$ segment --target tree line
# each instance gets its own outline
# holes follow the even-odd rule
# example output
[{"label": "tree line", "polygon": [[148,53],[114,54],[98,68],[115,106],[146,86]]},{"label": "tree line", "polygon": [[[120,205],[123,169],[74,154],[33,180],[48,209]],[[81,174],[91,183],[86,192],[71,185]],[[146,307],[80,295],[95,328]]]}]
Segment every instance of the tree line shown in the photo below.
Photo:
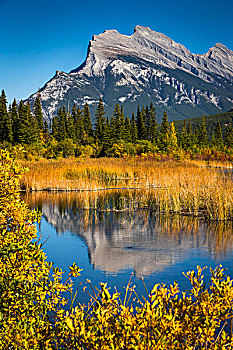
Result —
[{"label": "tree line", "polygon": [[166,111],[163,112],[162,123],[158,125],[156,117],[156,111],[152,102],[148,105],[137,108],[137,112],[129,117],[124,115],[123,107],[117,103],[110,118],[105,115],[103,100],[100,97],[96,111],[94,123],[92,123],[88,104],[86,103],[82,109],[74,105],[71,111],[63,107],[59,109],[50,126],[43,117],[40,94],[36,96],[33,106],[21,100],[18,104],[15,99],[8,108],[6,96],[3,89],[0,98],[0,143],[4,145],[8,144],[13,145],[22,144],[28,146],[34,153],[36,148],[40,155],[48,157],[79,155],[83,153],[94,156],[113,156],[132,155],[144,153],[170,154],[175,152],[176,154],[183,153],[192,154],[203,153],[203,150],[210,150],[206,153],[222,153],[233,157],[233,129],[231,124],[227,125],[224,134],[219,121],[216,125],[212,135],[208,136],[205,117],[198,127],[193,128],[191,124],[184,120],[182,128],[179,132],[174,122],[169,123]]}]

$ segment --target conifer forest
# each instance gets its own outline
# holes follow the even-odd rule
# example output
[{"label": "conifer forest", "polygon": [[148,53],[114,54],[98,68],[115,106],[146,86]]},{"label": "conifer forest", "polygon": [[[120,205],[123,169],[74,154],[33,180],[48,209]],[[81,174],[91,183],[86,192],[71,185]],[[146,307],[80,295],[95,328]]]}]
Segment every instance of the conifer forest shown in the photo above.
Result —
[{"label": "conifer forest", "polygon": [[27,159],[35,157],[54,158],[62,158],[83,156],[100,157],[109,157],[146,156],[153,157],[158,160],[167,158],[174,159],[196,158],[206,160],[233,160],[233,129],[231,123],[224,124],[219,121],[207,125],[209,117],[201,117],[198,125],[192,124],[189,120],[169,122],[166,111],[160,116],[161,124],[157,122],[156,111],[151,101],[149,106],[138,106],[137,111],[133,112],[131,116],[125,115],[123,108],[117,102],[111,116],[106,116],[102,99],[100,97],[94,118],[94,122],[92,122],[88,104],[86,103],[83,108],[73,105],[72,110],[68,110],[64,107],[59,109],[57,114],[49,124],[43,115],[39,93],[33,105],[21,100],[18,104],[15,99],[8,108],[6,96],[3,89],[0,98],[0,142],[3,148],[17,147],[20,145],[24,147],[24,157]]}]

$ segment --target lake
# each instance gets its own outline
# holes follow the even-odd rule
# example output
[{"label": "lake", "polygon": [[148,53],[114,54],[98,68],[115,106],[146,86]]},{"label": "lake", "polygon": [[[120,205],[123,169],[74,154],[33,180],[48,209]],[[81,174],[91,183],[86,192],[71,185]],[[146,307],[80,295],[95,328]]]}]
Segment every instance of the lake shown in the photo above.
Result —
[{"label": "lake", "polygon": [[[69,271],[68,267],[75,261],[83,270],[80,277],[75,280],[75,289],[81,281],[77,299],[79,303],[87,302],[89,298],[88,294],[82,291],[83,286],[90,284],[85,281],[90,280],[93,285],[98,287],[100,282],[106,282],[113,292],[116,285],[118,292],[123,292],[129,280],[133,272],[132,283],[136,285],[138,296],[145,295],[145,289],[142,277],[148,290],[151,290],[155,283],[171,284],[176,280],[179,284],[181,290],[186,290],[190,288],[189,282],[182,273],[196,268],[197,265],[206,266],[214,268],[221,263],[227,270],[227,274],[233,278],[233,237],[232,222],[207,222],[191,217],[177,216],[158,216],[155,212],[144,210],[126,212],[86,210],[80,209],[77,204],[81,194],[74,192],[60,192],[56,193],[34,192],[27,194],[22,194],[23,199],[27,202],[30,208],[38,208],[43,214],[41,222],[38,226],[38,235],[44,243],[43,248],[49,260],[65,271]],[[205,280],[208,281],[208,272]]]}]

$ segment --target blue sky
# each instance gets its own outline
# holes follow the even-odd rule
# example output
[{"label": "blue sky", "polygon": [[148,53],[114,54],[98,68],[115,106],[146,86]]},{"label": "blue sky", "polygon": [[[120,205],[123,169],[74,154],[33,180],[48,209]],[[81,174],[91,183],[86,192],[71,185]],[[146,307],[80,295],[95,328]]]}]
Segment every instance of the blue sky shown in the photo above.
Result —
[{"label": "blue sky", "polygon": [[67,0],[0,0],[0,27],[1,31],[0,52],[0,89],[5,89],[9,102],[16,96],[17,100],[26,98],[41,87],[54,75],[56,70],[62,70],[67,72],[77,67],[85,60],[88,43],[91,38],[107,29],[117,29],[121,34],[131,35],[136,24],[150,27],[151,29],[165,34],[174,40],[183,44],[194,53],[204,53],[217,42],[221,42],[233,51],[233,0],[212,1],[208,0],[187,1],[171,0],[156,1],[140,0],[129,1],[125,0],[104,0],[100,2],[92,0],[87,1]]}]

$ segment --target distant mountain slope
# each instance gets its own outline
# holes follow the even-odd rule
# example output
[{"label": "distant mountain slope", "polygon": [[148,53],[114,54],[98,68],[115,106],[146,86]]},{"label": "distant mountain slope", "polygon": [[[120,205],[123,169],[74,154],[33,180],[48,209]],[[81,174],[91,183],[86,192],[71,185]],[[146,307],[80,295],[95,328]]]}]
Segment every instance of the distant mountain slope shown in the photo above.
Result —
[{"label": "distant mountain slope", "polygon": [[[102,96],[108,114],[110,114],[117,102],[122,103],[127,114],[136,110],[138,104],[143,105],[153,102],[159,114],[166,108],[171,119],[199,116],[203,114],[212,114],[230,110],[233,106],[233,51],[218,43],[203,55],[193,54],[181,44],[177,43],[163,34],[155,32],[146,27],[136,26],[133,36],[122,35],[115,30],[108,30],[101,34],[93,37],[89,44],[86,60],[81,66],[68,73],[57,71],[55,75],[40,91],[44,112],[49,120],[61,105],[71,108],[74,102],[80,107],[87,102],[90,106],[92,112],[95,111],[100,96]],[[36,93],[30,97],[31,102],[35,99]]]},{"label": "distant mountain slope", "polygon": [[[211,137],[215,128],[216,127],[218,122],[220,123],[223,133],[224,133],[226,128],[230,123],[233,127],[233,111],[229,112],[212,115],[205,116],[205,118],[206,126],[209,137]],[[193,129],[199,127],[202,123],[202,117],[198,117],[196,118],[192,118],[181,120],[174,121],[177,128],[177,130],[181,131],[183,127],[184,120],[192,125]]]}]

